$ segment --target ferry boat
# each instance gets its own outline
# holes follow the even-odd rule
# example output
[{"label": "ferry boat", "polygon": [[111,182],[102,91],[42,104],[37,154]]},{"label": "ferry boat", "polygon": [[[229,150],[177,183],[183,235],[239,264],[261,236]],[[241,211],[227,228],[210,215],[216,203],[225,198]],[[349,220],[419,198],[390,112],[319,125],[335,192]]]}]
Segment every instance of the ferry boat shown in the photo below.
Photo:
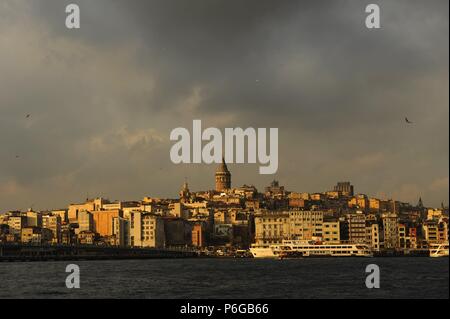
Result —
[{"label": "ferry boat", "polygon": [[318,243],[314,241],[294,240],[283,240],[281,244],[271,244],[259,245],[253,244],[249,250],[254,258],[277,258],[282,259],[286,257],[288,258],[291,256],[296,258],[301,257],[373,257],[373,254],[368,245],[364,244],[324,243]]},{"label": "ferry boat", "polygon": [[449,257],[449,243],[447,242],[448,243],[437,244],[433,244],[429,246],[430,257],[435,257],[433,258],[440,257]]}]

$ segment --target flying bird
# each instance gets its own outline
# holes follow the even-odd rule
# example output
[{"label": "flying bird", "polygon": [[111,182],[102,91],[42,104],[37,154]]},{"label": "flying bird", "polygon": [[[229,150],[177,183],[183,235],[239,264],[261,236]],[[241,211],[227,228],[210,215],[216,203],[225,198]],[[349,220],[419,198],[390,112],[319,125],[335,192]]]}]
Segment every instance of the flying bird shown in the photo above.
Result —
[{"label": "flying bird", "polygon": [[409,120],[406,116],[405,119],[406,123],[411,124],[413,124],[413,122],[409,121]]}]

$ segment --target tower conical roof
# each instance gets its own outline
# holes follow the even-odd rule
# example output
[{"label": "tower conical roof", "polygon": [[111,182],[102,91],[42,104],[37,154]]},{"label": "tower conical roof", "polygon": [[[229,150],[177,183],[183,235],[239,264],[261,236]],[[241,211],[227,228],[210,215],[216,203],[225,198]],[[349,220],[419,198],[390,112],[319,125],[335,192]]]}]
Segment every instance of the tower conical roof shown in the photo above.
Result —
[{"label": "tower conical roof", "polygon": [[216,173],[229,173],[229,170],[228,169],[225,161],[223,157],[222,159],[222,163],[219,166],[216,171]]}]

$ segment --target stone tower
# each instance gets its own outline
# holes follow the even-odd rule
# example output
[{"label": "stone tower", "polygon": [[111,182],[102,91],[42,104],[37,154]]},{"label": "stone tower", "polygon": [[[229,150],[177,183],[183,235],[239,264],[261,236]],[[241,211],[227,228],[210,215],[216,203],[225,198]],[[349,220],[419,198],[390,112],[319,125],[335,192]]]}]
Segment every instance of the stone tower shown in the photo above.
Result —
[{"label": "stone tower", "polygon": [[231,189],[231,174],[228,169],[224,159],[222,157],[222,162],[217,169],[215,175],[215,189],[217,192],[221,192],[227,189]]},{"label": "stone tower", "polygon": [[185,183],[183,185],[182,189],[181,189],[179,194],[180,198],[180,202],[189,202],[191,195],[190,190],[189,190],[187,181],[185,181]]}]

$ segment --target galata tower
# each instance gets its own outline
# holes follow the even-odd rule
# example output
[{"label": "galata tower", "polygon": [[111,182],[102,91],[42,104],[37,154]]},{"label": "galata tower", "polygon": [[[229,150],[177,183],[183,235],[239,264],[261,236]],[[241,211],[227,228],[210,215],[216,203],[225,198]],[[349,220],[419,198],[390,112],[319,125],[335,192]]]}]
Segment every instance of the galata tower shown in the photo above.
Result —
[{"label": "galata tower", "polygon": [[224,158],[222,158],[222,162],[217,169],[215,175],[215,189],[217,192],[221,192],[227,189],[231,189],[231,174],[228,169],[226,164]]}]

